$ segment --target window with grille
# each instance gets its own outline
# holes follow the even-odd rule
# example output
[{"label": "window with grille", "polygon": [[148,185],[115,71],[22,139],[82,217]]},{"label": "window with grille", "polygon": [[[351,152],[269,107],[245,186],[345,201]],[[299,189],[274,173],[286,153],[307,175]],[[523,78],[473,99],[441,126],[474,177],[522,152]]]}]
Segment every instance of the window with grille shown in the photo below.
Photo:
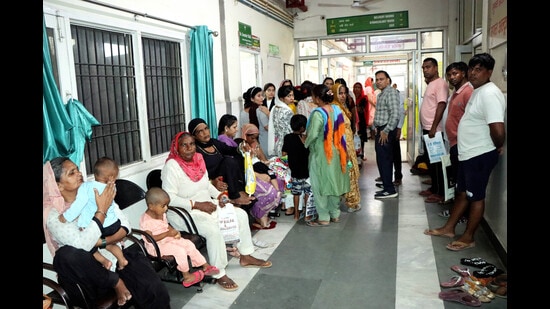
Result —
[{"label": "window with grille", "polygon": [[149,131],[149,138],[151,150],[151,155],[157,155],[169,151],[170,143],[175,134],[185,129],[185,116],[183,102],[182,69],[180,46],[179,43],[142,38],[145,78],[145,83]]},{"label": "window with grille", "polygon": [[[92,174],[93,165],[101,156],[111,157],[121,166],[143,161],[144,149],[151,150],[151,156],[168,152],[172,136],[185,128],[182,76],[182,67],[180,43],[148,38],[143,38],[142,51],[143,59],[136,61],[132,43],[133,38],[130,34],[76,25],[71,25],[76,81],[79,100],[100,123],[99,127],[94,125],[92,140],[86,144],[84,156],[87,174]],[[147,117],[149,148],[142,145],[141,140],[144,129],[139,126],[141,117]],[[135,62],[144,63],[144,85],[137,84]],[[144,89],[145,102],[138,102],[137,95],[139,89]],[[146,104],[147,115],[140,114],[140,104]]]}]

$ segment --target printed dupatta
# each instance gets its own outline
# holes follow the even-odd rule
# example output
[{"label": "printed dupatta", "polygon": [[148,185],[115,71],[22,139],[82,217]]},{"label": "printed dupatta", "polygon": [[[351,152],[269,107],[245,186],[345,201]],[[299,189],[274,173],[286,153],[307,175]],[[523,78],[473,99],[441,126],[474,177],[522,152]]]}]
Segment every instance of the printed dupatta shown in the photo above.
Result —
[{"label": "printed dupatta", "polygon": [[330,164],[333,155],[332,148],[332,143],[336,147],[340,155],[340,163],[342,172],[345,173],[347,169],[347,147],[345,137],[345,128],[342,110],[337,105],[330,104],[333,110],[333,114],[334,120],[325,108],[321,107],[316,108],[311,112],[319,111],[323,118],[324,124],[324,148],[327,161]]}]

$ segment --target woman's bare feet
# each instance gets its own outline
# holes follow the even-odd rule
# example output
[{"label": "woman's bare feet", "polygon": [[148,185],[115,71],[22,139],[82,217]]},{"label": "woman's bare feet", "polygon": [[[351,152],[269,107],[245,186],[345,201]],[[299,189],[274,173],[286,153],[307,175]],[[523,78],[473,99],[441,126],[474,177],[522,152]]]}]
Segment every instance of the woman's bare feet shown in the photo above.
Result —
[{"label": "woman's bare feet", "polygon": [[260,224],[261,228],[265,228],[269,227],[270,223],[269,225],[269,219],[267,215],[265,215],[265,216],[261,218],[256,220],[259,224]]},{"label": "woman's bare feet", "polygon": [[114,288],[118,299],[117,304],[120,306],[124,305],[124,304],[132,298],[132,296],[130,292],[127,288],[122,280],[120,278]]},{"label": "woman's bare feet", "polygon": [[256,258],[250,255],[241,255],[240,260],[240,265],[243,267],[251,267],[268,268],[272,266],[272,262]]},{"label": "woman's bare feet", "polygon": [[238,289],[238,285],[230,278],[226,275],[223,276],[217,279],[217,282],[221,288],[227,291],[233,291]]}]

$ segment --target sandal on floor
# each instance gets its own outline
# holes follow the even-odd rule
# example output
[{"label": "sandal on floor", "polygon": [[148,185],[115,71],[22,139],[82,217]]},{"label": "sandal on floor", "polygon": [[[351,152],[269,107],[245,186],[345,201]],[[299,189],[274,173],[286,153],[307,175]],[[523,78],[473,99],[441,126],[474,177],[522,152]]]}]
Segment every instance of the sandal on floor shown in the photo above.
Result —
[{"label": "sandal on floor", "polygon": [[475,297],[468,293],[457,289],[458,290],[447,291],[443,291],[439,293],[439,298],[445,301],[451,301],[460,303],[468,306],[472,306],[477,307],[481,306],[481,301]]},{"label": "sandal on floor", "polygon": [[492,265],[483,259],[479,257],[476,257],[472,258],[462,258],[460,259],[460,263],[463,265],[476,267],[481,268],[486,267],[484,266]]},{"label": "sandal on floor", "polygon": [[467,277],[471,276],[471,272],[470,272],[469,268],[465,267],[461,267],[460,265],[455,265],[451,267],[451,271],[452,270],[457,273],[463,277]]},{"label": "sandal on floor", "polygon": [[475,242],[467,243],[460,241],[454,241],[446,245],[446,247],[447,249],[453,251],[459,251],[475,247]]},{"label": "sandal on floor", "polygon": [[317,220],[315,221],[307,221],[306,224],[307,226],[314,227],[326,227],[330,225],[330,222],[322,221],[327,223],[319,223],[322,222]]},{"label": "sandal on floor", "polygon": [[450,278],[450,280],[443,282],[440,283],[441,286],[445,288],[449,288],[458,287],[462,286],[464,283],[464,277],[460,276],[454,276]]},{"label": "sandal on floor", "polygon": [[473,274],[476,278],[484,278],[495,277],[505,272],[493,265],[487,265],[480,270],[478,271],[474,271]]},{"label": "sandal on floor", "polygon": [[187,282],[183,281],[182,283],[185,288],[187,288],[194,285],[199,282],[203,280],[205,275],[203,271],[201,270],[199,270],[192,273],[194,277],[194,280],[190,282]]},{"label": "sandal on floor", "polygon": [[[217,279],[217,282],[220,287],[226,291],[234,291],[238,289],[238,285],[231,279],[225,275],[226,276],[220,277],[222,278]],[[226,279],[221,279],[224,278]]]},{"label": "sandal on floor", "polygon": [[340,222],[340,218],[331,218],[330,221],[334,223],[339,223]]},{"label": "sandal on floor", "polygon": [[263,261],[263,263],[259,265],[255,264],[241,265],[242,267],[249,268],[270,268],[272,266],[272,262],[270,261]]}]

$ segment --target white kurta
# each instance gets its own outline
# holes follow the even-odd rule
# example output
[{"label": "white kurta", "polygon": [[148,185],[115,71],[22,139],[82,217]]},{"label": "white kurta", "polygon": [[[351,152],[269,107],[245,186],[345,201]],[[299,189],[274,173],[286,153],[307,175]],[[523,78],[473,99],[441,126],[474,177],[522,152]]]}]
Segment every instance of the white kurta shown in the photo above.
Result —
[{"label": "white kurta", "polygon": [[[216,266],[221,272],[213,277],[218,278],[222,277],[226,274],[225,269],[228,263],[225,241],[219,227],[218,216],[218,211],[215,211],[211,214],[195,209],[191,211],[191,203],[209,201],[218,204],[217,198],[221,192],[216,189],[210,182],[206,172],[198,182],[193,182],[182,169],[175,160],[168,160],[161,171],[162,187],[170,196],[170,205],[182,207],[189,211],[197,227],[199,234],[205,237],[207,241],[208,260],[210,264]],[[235,207],[239,227],[240,241],[237,245],[239,252],[243,255],[249,255],[253,253],[254,249],[247,213],[239,207]],[[185,224],[180,217],[168,211],[167,216],[170,223],[176,230],[186,230]]]}]

